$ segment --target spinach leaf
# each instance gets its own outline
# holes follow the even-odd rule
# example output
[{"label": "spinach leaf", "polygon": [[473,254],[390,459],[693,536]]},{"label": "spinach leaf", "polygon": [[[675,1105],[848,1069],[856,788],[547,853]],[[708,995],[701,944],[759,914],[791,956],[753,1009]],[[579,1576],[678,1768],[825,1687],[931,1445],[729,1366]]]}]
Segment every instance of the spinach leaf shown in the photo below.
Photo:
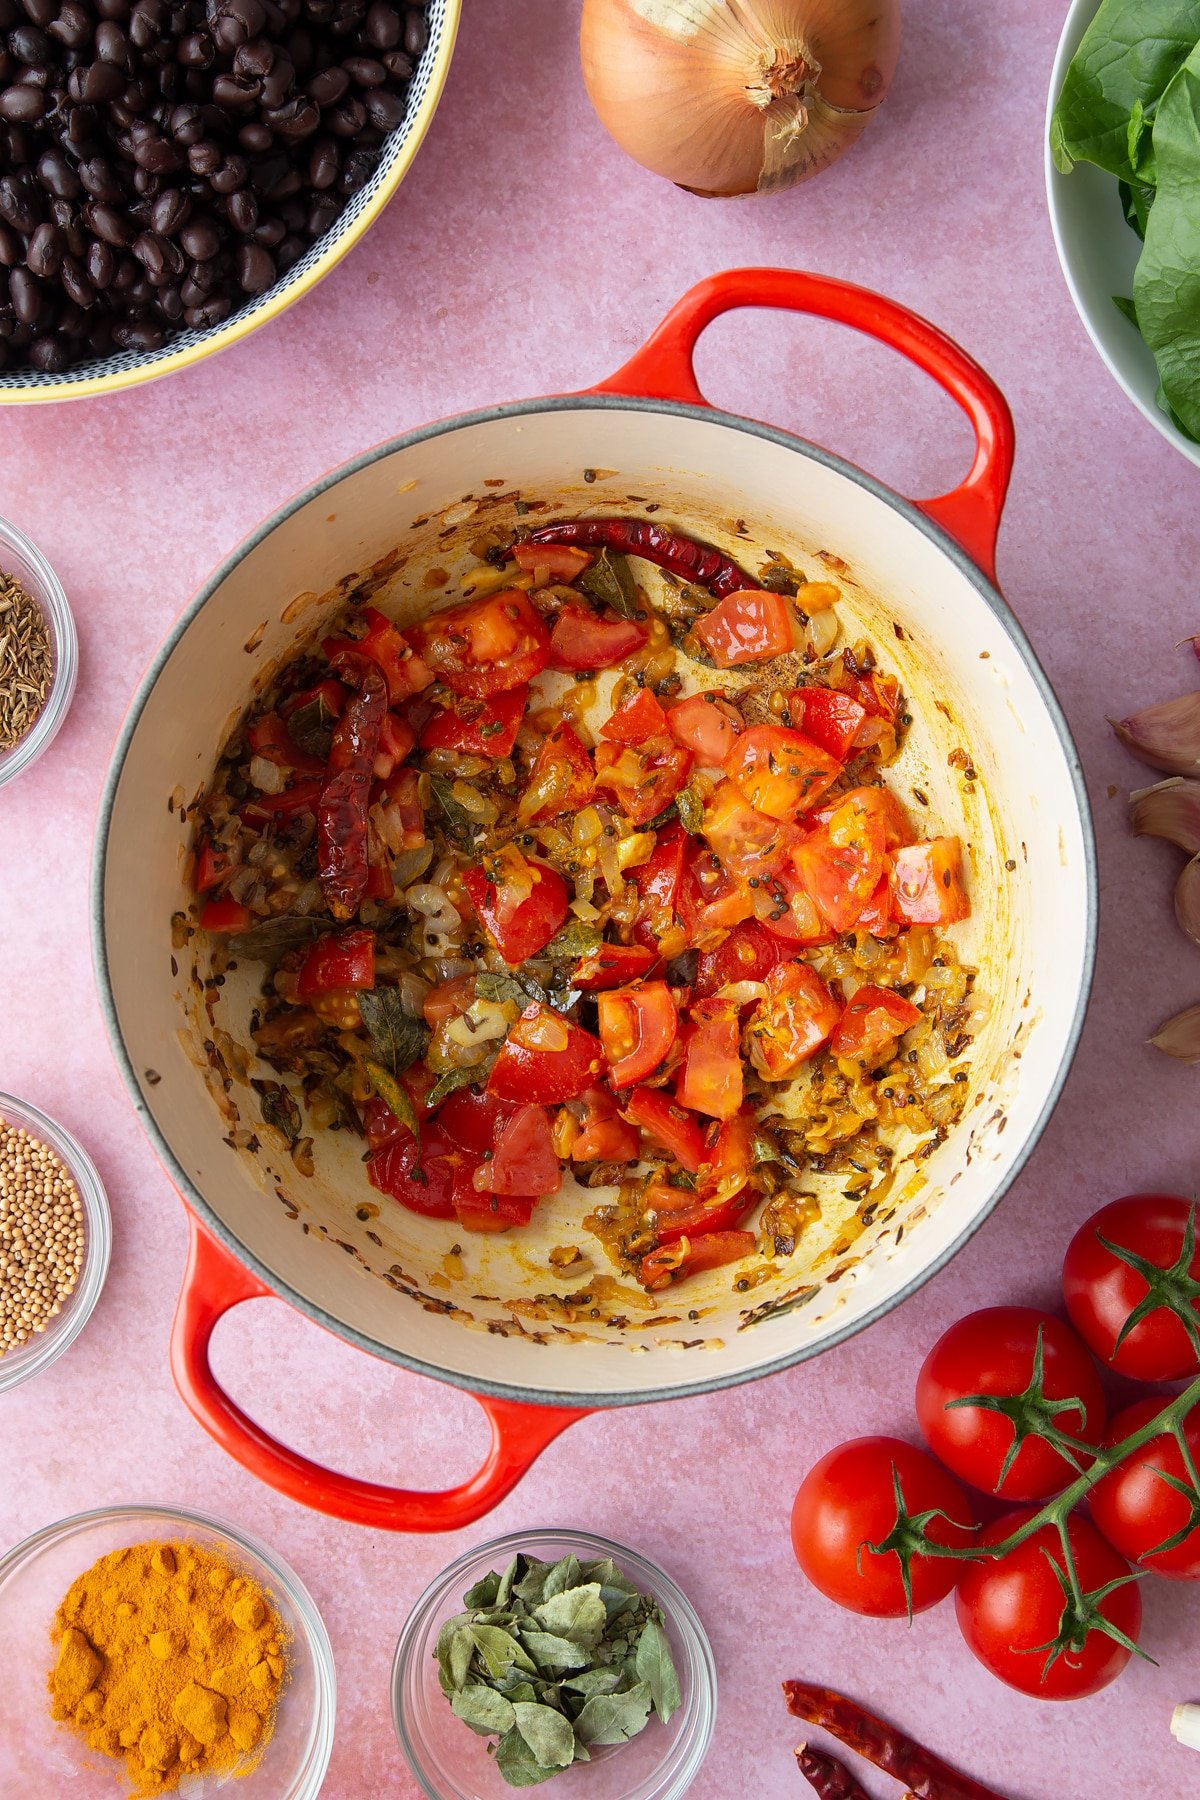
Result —
[{"label": "spinach leaf", "polygon": [[591,566],[580,576],[578,584],[592,599],[610,607],[623,617],[636,619],[639,609],[635,582],[626,557],[602,547]]},{"label": "spinach leaf", "polygon": [[1076,161],[1089,161],[1128,182],[1152,181],[1158,146],[1150,154],[1143,126],[1130,124],[1140,103],[1142,120],[1150,120],[1174,77],[1200,39],[1200,0],[1103,0],[1067,72],[1051,125],[1051,148],[1057,168],[1067,173]]},{"label": "spinach leaf", "polygon": [[1143,241],[1149,215],[1156,191],[1154,187],[1140,183],[1131,184],[1122,181],[1118,184],[1125,220]]},{"label": "spinach leaf", "polygon": [[359,1010],[379,1062],[396,1078],[423,1056],[429,1040],[429,1034],[425,1025],[405,1014],[398,989],[394,987],[380,987],[359,992]]},{"label": "spinach leaf", "polygon": [[1158,176],[1157,196],[1147,222],[1145,245],[1135,272],[1133,296],[1139,330],[1155,356],[1163,392],[1175,417],[1189,437],[1200,442],[1200,47],[1198,43],[1162,98],[1154,124],[1154,142]]}]

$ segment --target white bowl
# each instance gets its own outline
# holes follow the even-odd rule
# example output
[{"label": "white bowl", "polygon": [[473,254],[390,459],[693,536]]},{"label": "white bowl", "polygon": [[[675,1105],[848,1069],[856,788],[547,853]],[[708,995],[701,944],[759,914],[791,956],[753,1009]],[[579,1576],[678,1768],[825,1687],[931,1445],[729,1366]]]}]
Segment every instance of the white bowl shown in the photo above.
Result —
[{"label": "white bowl", "polygon": [[1116,178],[1092,164],[1080,162],[1066,176],[1056,168],[1050,150],[1050,121],[1069,66],[1099,6],[1099,0],[1073,0],[1061,35],[1051,77],[1044,131],[1044,152],[1048,208],[1058,256],[1072,299],[1099,355],[1124,392],[1156,430],[1192,462],[1200,467],[1200,445],[1184,435],[1157,404],[1158,374],[1154,356],[1132,323],[1113,304],[1113,295],[1130,296],[1141,244],[1124,217]]}]

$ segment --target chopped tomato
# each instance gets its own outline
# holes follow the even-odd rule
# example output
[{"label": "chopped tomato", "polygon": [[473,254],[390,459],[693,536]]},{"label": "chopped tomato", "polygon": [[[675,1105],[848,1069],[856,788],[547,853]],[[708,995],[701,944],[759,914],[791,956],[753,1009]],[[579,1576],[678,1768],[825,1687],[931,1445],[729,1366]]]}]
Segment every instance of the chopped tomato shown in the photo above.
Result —
[{"label": "chopped tomato", "polygon": [[375,984],[375,933],[367,929],[354,929],[320,937],[311,945],[299,973],[297,991],[302,1001],[332,990],[360,990],[373,988]]},{"label": "chopped tomato", "polygon": [[722,769],[743,727],[743,721],[732,705],[718,696],[695,695],[683,700],[671,708],[666,716],[670,731],[685,748],[691,750],[700,764],[715,769]]},{"label": "chopped tomato", "polygon": [[894,724],[899,709],[900,683],[894,675],[877,670],[854,678],[851,689],[853,695],[870,715]]},{"label": "chopped tomato", "polygon": [[891,917],[891,892],[889,879],[885,877],[880,883],[859,918],[858,929],[863,930],[882,940],[892,938],[898,934],[900,927]]},{"label": "chopped tomato", "polygon": [[507,1119],[500,1123],[493,1153],[476,1172],[473,1183],[480,1194],[500,1194],[544,1196],[558,1193],[562,1179],[562,1167],[553,1147],[549,1118],[543,1106],[530,1104],[518,1107]]},{"label": "chopped tomato", "polygon": [[588,550],[574,546],[523,542],[514,546],[512,554],[522,570],[549,581],[571,584],[593,562],[593,556]]},{"label": "chopped tomato", "polygon": [[749,1182],[753,1166],[754,1140],[759,1125],[751,1109],[744,1108],[721,1123],[714,1143],[708,1153],[709,1161],[701,1182],[700,1194],[707,1198],[739,1191]]},{"label": "chopped tomato", "polygon": [[291,736],[279,712],[272,711],[263,715],[247,729],[247,742],[254,755],[272,763],[278,767],[312,775],[323,774],[326,768],[326,759],[302,750]]},{"label": "chopped tomato", "polygon": [[467,974],[453,977],[435,984],[426,995],[423,1005],[424,1019],[431,1029],[465,1012],[475,997],[475,974]]},{"label": "chopped tomato", "polygon": [[589,751],[569,724],[562,720],[546,735],[533,764],[528,785],[520,806],[519,817],[528,822],[554,817],[563,812],[576,812],[592,798],[595,782],[595,774]]},{"label": "chopped tomato", "polygon": [[755,915],[772,935],[795,946],[810,947],[831,943],[836,935],[823,918],[792,864],[786,862],[770,881],[755,892]]},{"label": "chopped tomato", "polygon": [[676,911],[690,840],[678,824],[673,822],[658,833],[655,848],[648,862],[631,870],[629,878],[638,891],[640,906],[635,931],[640,943],[655,949],[661,939],[675,929]]},{"label": "chopped tomato", "polygon": [[583,956],[576,965],[572,978],[572,986],[587,991],[619,987],[646,974],[658,959],[654,951],[642,945],[625,945],[603,943],[596,949]]},{"label": "chopped tomato", "polygon": [[667,734],[668,718],[653,692],[647,688],[641,688],[625,700],[600,729],[600,736],[615,743],[639,745],[652,738],[660,738]]},{"label": "chopped tomato", "polygon": [[780,1081],[789,1079],[827,1043],[838,1024],[843,1010],[819,976],[806,962],[794,961],[779,965],[767,976],[767,996],[759,1003],[748,1030],[750,1054],[757,1068],[768,1080]]},{"label": "chopped tomato", "polygon": [[423,1124],[420,1143],[407,1131],[373,1152],[367,1162],[368,1179],[377,1190],[389,1195],[412,1212],[431,1218],[455,1219],[457,1206],[486,1205],[486,1200],[472,1189],[472,1175],[480,1159],[448,1137],[435,1119]]},{"label": "chopped tomato", "polygon": [[655,1249],[641,1260],[638,1277],[640,1284],[650,1291],[660,1290],[697,1272],[722,1266],[741,1259],[753,1253],[756,1245],[755,1235],[747,1231],[713,1231],[694,1238],[681,1237],[678,1242]]},{"label": "chopped tomato", "polygon": [[416,745],[416,733],[408,721],[389,711],[384,717],[380,732],[378,749],[373,763],[373,775],[380,780],[389,778],[397,766],[405,761]]},{"label": "chopped tomato", "polygon": [[525,685],[547,665],[550,641],[545,625],[521,589],[506,589],[492,596],[435,613],[416,627],[423,656],[436,677],[458,694],[484,698]]},{"label": "chopped tomato", "polygon": [[779,726],[754,726],[741,734],[726,760],[725,772],[752,806],[774,819],[791,822],[812,808],[841,772],[841,766],[830,755],[799,732]]},{"label": "chopped tomato", "polygon": [[526,1008],[504,1042],[488,1081],[488,1092],[503,1098],[538,1104],[557,1104],[576,1097],[593,1085],[606,1064],[600,1040],[548,1007],[536,1002]]},{"label": "chopped tomato", "polygon": [[794,615],[789,603],[784,597],[766,590],[746,589],[731,593],[695,624],[693,630],[719,668],[727,668],[784,654],[796,648]]},{"label": "chopped tomato", "polygon": [[218,884],[238,866],[231,851],[223,845],[215,844],[210,838],[204,838],[197,851],[193,879],[195,891],[201,895]]},{"label": "chopped tomato", "polygon": [[887,1060],[898,1038],[922,1018],[918,1008],[902,996],[887,988],[869,984],[858,989],[848,1004],[830,1044],[835,1056],[856,1059],[868,1066]]},{"label": "chopped tomato", "polygon": [[739,1038],[739,1010],[735,1003],[714,1000],[696,1002],[691,1011],[691,1021],[684,1035],[684,1066],[676,1085],[676,1095],[682,1106],[719,1119],[728,1119],[740,1109],[743,1097],[744,1081]]},{"label": "chopped tomato", "polygon": [[397,770],[372,791],[372,802],[391,812],[393,823],[400,837],[401,849],[419,848],[425,844],[425,820],[419,794],[419,775],[416,769],[405,767]]},{"label": "chopped tomato", "polygon": [[688,945],[703,951],[714,948],[730,929],[754,915],[755,892],[742,875],[729,872],[706,844],[692,839],[678,904],[679,915],[685,930]]},{"label": "chopped tomato", "polygon": [[509,1195],[488,1195],[476,1193],[473,1198],[458,1201],[455,1206],[455,1215],[462,1229],[477,1233],[498,1233],[514,1227],[528,1225],[537,1202],[535,1196]]},{"label": "chopped tomato", "polygon": [[647,626],[611,613],[599,616],[582,607],[566,605],[561,612],[550,635],[548,657],[550,667],[567,672],[591,671],[613,666],[644,646],[649,636]]},{"label": "chopped tomato", "polygon": [[438,709],[422,728],[419,741],[422,749],[444,749],[499,759],[511,753],[523,718],[528,695],[528,685],[523,685],[482,700],[460,697],[453,706]]},{"label": "chopped tomato", "polygon": [[430,667],[412,647],[393,622],[374,607],[366,607],[362,614],[368,625],[367,635],[357,640],[328,638],[322,644],[323,652],[336,670],[352,664],[355,658],[364,657],[378,666],[387,684],[389,705],[394,706],[429,686],[435,678]]},{"label": "chopped tomato", "polygon": [[679,1166],[690,1173],[697,1173],[709,1156],[700,1125],[695,1117],[663,1090],[637,1086],[631,1094],[624,1112],[625,1118],[638,1127],[661,1149],[665,1149]]},{"label": "chopped tomato", "polygon": [[684,784],[692,761],[691,755],[669,737],[650,738],[637,746],[600,742],[595,751],[596,785],[613,794],[619,807],[634,825],[646,824],[669,805]]},{"label": "chopped tomato", "polygon": [[569,909],[569,895],[563,878],[551,867],[528,860],[510,843],[463,873],[462,880],[477,915],[502,957],[512,965],[519,965],[542,950],[563,924]]},{"label": "chopped tomato", "polygon": [[861,810],[876,814],[883,825],[885,848],[889,851],[914,842],[916,837],[911,820],[902,803],[891,789],[885,786],[862,786],[831,796],[813,812],[812,821],[815,825],[827,824],[838,809],[852,802]]},{"label": "chopped tomato", "polygon": [[857,797],[875,790],[858,790],[834,809],[827,823],[816,828],[793,852],[793,862],[802,883],[826,922],[838,933],[849,931],[856,925],[885,872],[885,825],[878,809]]},{"label": "chopped tomato", "polygon": [[891,910],[894,918],[906,925],[949,925],[965,919],[970,913],[970,903],[963,884],[961,846],[958,837],[941,837],[897,850],[891,877]]},{"label": "chopped tomato", "polygon": [[366,884],[364,890],[364,898],[370,900],[390,901],[394,897],[395,887],[390,868],[385,862],[369,862]]},{"label": "chopped tomato", "polygon": [[494,1149],[500,1130],[514,1115],[514,1105],[485,1091],[479,1092],[470,1087],[463,1087],[450,1094],[442,1104],[437,1114],[440,1127],[457,1143],[480,1156]]},{"label": "chopped tomato", "polygon": [[199,924],[202,929],[214,933],[238,933],[248,930],[254,922],[254,916],[246,906],[226,896],[207,900],[200,911]]},{"label": "chopped tomato", "polygon": [[818,685],[794,691],[787,698],[787,711],[795,728],[803,730],[807,737],[840,761],[846,761],[854,747],[860,729],[868,715],[865,707],[850,694]]},{"label": "chopped tomato", "polygon": [[597,1001],[600,1037],[609,1066],[609,1080],[614,1088],[625,1088],[641,1082],[659,1066],[675,1041],[678,1030],[678,1011],[670,989],[664,981],[650,981],[631,987],[601,992]]},{"label": "chopped tomato", "polygon": [[694,984],[696,993],[701,997],[711,996],[727,985],[743,981],[763,982],[779,962],[787,959],[792,953],[783,941],[773,935],[755,918],[736,925],[720,946],[701,954]]},{"label": "chopped tomato", "polygon": [[689,1194],[690,1205],[660,1214],[655,1224],[655,1235],[660,1245],[676,1243],[685,1236],[692,1239],[700,1238],[707,1234],[726,1232],[736,1227],[757,1198],[753,1190],[741,1189],[729,1197],[707,1202]]},{"label": "chopped tomato", "polygon": [[637,1131],[620,1117],[614,1097],[607,1088],[597,1086],[588,1089],[581,1098],[585,1109],[580,1131],[571,1149],[571,1159],[578,1162],[597,1161],[625,1163],[637,1159],[640,1147]]},{"label": "chopped tomato", "polygon": [[727,871],[737,876],[763,878],[780,867],[800,840],[801,834],[796,826],[763,813],[752,807],[733,780],[724,779],[716,787],[704,807],[703,835]]},{"label": "chopped tomato", "polygon": [[249,822],[256,823],[293,817],[306,810],[315,810],[325,786],[325,781],[323,777],[296,783],[280,794],[257,793],[239,809],[242,817]]},{"label": "chopped tomato", "polygon": [[[394,1142],[410,1134],[409,1127],[395,1115],[383,1100],[372,1094],[362,1106],[362,1121],[368,1145],[373,1150]],[[418,1119],[423,1120],[429,1117],[427,1098],[436,1078],[423,1062],[417,1062],[405,1071],[399,1078],[401,1088],[407,1093]]]}]

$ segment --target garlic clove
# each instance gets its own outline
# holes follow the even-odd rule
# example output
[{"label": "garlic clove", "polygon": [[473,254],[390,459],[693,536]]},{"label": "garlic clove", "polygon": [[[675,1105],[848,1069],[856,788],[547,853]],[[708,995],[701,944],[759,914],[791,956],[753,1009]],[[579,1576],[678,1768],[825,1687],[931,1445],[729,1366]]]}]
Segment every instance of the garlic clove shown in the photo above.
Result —
[{"label": "garlic clove", "polygon": [[1131,752],[1143,762],[1172,774],[1187,775],[1200,772],[1200,691],[1192,693],[1153,705],[1124,720],[1110,720],[1115,733]]},{"label": "garlic clove", "polygon": [[1200,856],[1188,863],[1180,876],[1175,888],[1174,903],[1177,920],[1182,930],[1196,943],[1200,946]]},{"label": "garlic clove", "polygon": [[1191,1064],[1200,1063],[1200,1003],[1186,1009],[1165,1023],[1148,1041],[1160,1050],[1178,1060]]},{"label": "garlic clove", "polygon": [[1200,1749],[1200,1706],[1192,1703],[1181,1703],[1174,1708],[1170,1723],[1171,1734],[1182,1744],[1193,1749]]},{"label": "garlic clove", "polygon": [[1129,820],[1135,834],[1161,838],[1174,844],[1190,856],[1200,855],[1200,781],[1177,776],[1130,794]]}]

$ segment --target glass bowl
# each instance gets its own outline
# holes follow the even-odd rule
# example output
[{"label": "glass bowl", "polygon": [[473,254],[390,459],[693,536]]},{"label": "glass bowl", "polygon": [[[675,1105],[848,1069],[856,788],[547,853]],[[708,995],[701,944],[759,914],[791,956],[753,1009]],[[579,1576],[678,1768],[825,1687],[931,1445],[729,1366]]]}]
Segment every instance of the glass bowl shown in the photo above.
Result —
[{"label": "glass bowl", "polygon": [[404,1626],[392,1666],[392,1706],[397,1735],[414,1775],[430,1800],[500,1800],[513,1794],[487,1751],[488,1740],[474,1734],[452,1711],[439,1685],[435,1646],[442,1623],[462,1609],[462,1596],[490,1570],[502,1571],[518,1550],[550,1562],[573,1552],[581,1561],[611,1557],[640,1589],[658,1599],[678,1671],[683,1703],[666,1726],[653,1717],[642,1732],[628,1743],[596,1751],[591,1763],[576,1763],[553,1779],[553,1792],[567,1800],[678,1800],[693,1782],[707,1753],[714,1727],[717,1693],[716,1665],[705,1631],[692,1605],[668,1575],[628,1547],[570,1529],[517,1532],[489,1542],[455,1560],[421,1595]]},{"label": "glass bowl", "polygon": [[111,1219],[104,1186],[89,1156],[71,1135],[37,1108],[0,1091],[0,1120],[27,1132],[51,1148],[74,1179],[84,1208],[84,1259],[75,1288],[46,1329],[0,1357],[0,1394],[15,1387],[53,1363],[76,1339],[92,1313],[106,1279],[111,1251]]},{"label": "glass bowl", "polygon": [[124,1764],[92,1751],[69,1726],[52,1721],[45,1683],[53,1660],[49,1630],[58,1605],[73,1581],[102,1555],[148,1540],[186,1540],[217,1554],[259,1583],[269,1594],[292,1640],[288,1650],[289,1674],[281,1696],[275,1730],[258,1766],[246,1774],[222,1773],[184,1777],[178,1790],[181,1800],[207,1800],[219,1793],[242,1800],[317,1800],[334,1745],[335,1677],[331,1645],[314,1602],[293,1573],[265,1545],[209,1515],[163,1506],[128,1506],[101,1509],[73,1516],[36,1533],[0,1559],[0,1641],[5,1642],[7,1694],[0,1743],[0,1794],[31,1797],[70,1794],[72,1800],[124,1800]]},{"label": "glass bowl", "polygon": [[14,779],[38,758],[56,735],[68,711],[75,690],[78,665],[78,645],[74,621],[64,591],[54,571],[38,549],[17,527],[0,517],[0,572],[13,576],[42,609],[48,628],[55,667],[47,698],[33,725],[13,747],[0,753],[0,786]]}]

